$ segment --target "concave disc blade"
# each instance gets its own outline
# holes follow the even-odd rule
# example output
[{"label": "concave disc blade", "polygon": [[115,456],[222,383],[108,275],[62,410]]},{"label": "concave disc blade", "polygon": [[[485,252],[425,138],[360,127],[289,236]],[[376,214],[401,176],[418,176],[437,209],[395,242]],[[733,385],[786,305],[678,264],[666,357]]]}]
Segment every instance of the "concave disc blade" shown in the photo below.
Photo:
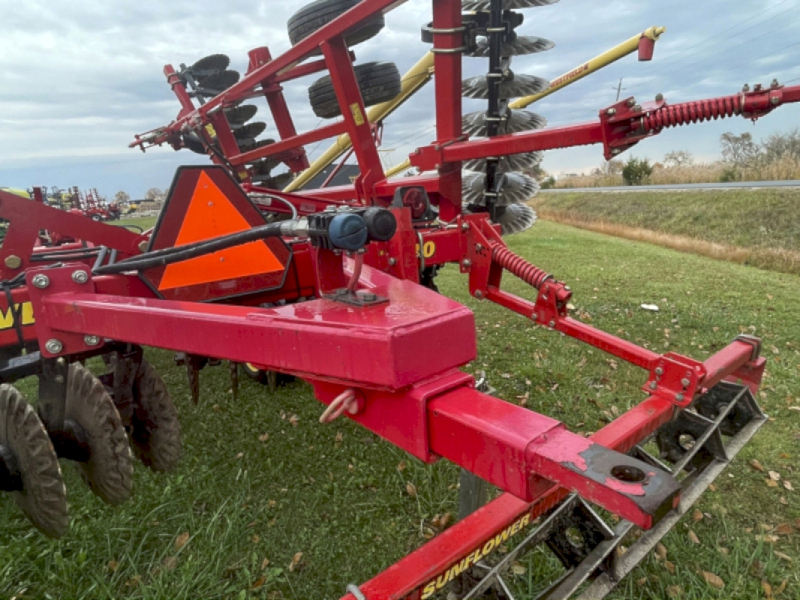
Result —
[{"label": "concave disc blade", "polygon": [[247,138],[255,138],[266,130],[266,123],[262,122],[252,122],[232,129],[235,136],[238,140],[243,140]]},{"label": "concave disc blade", "polygon": [[228,68],[230,62],[230,58],[223,54],[213,54],[203,58],[194,63],[190,68],[193,72],[208,71],[223,71]]},{"label": "concave disc blade", "polygon": [[[501,122],[498,132],[499,135],[529,131],[540,129],[547,125],[547,120],[542,116],[528,111],[520,110],[509,110],[509,115],[505,120]],[[462,125],[463,132],[471,137],[486,137],[487,133],[486,126],[486,116],[485,112],[476,112],[463,116]]]},{"label": "concave disc blade", "polygon": [[227,70],[225,71],[221,71],[205,77],[198,81],[198,86],[206,92],[213,92],[218,93],[225,90],[238,82],[240,77],[239,72],[231,70]]},{"label": "concave disc blade", "polygon": [[[501,82],[499,88],[499,95],[501,99],[516,98],[541,93],[549,88],[550,82],[542,78],[530,75],[520,74],[516,74],[513,79]],[[465,80],[462,84],[462,95],[468,98],[481,99],[488,99],[488,84],[486,76],[478,76]]]},{"label": "concave disc blade", "polygon": [[[538,152],[515,154],[502,157],[499,162],[498,166],[498,170],[505,172],[520,171],[531,168],[540,163],[543,157],[543,153]],[[487,159],[475,159],[464,162],[463,168],[473,171],[485,171]]]},{"label": "concave disc blade", "polygon": [[226,109],[225,112],[226,117],[230,125],[242,125],[254,117],[258,111],[258,107],[255,105],[242,105],[237,107]]},{"label": "concave disc blade", "polygon": [[78,362],[70,364],[68,375],[65,421],[75,423],[84,433],[89,450],[89,458],[87,462],[79,463],[82,477],[92,491],[102,500],[112,505],[119,505],[129,498],[133,483],[133,463],[129,439],[116,407],[100,380]]},{"label": "concave disc blade", "polygon": [[[527,55],[547,51],[555,47],[555,43],[549,40],[537,37],[529,36],[519,36],[512,42],[502,44],[501,51],[501,56],[506,57]],[[488,38],[480,38],[477,42],[477,49],[469,55],[473,57],[489,57],[490,47]]]},{"label": "concave disc blade", "polygon": [[536,223],[537,215],[535,211],[529,206],[525,204],[513,204],[506,207],[502,213],[496,217],[496,222],[500,224],[502,229],[502,235],[509,235],[523,232],[529,229]]},{"label": "concave disc blade", "polygon": [[[531,8],[550,5],[558,2],[560,0],[503,0],[502,6],[504,10]],[[488,11],[490,8],[490,0],[463,0],[462,5],[463,9],[469,11]]]},{"label": "concave disc blade", "polygon": [[[534,197],[539,192],[539,184],[532,178],[521,173],[505,173],[500,195],[496,201],[496,206],[507,206],[511,204],[525,203]],[[482,173],[470,173],[462,175],[462,202],[478,206],[485,206],[485,185],[486,175]]]},{"label": "concave disc blade", "polygon": [[34,410],[25,400],[17,389],[4,383],[0,388],[0,445],[13,455],[22,481],[22,490],[12,492],[15,501],[35,527],[49,537],[56,538],[63,536],[68,529],[69,522],[66,490],[58,460],[47,431]]}]

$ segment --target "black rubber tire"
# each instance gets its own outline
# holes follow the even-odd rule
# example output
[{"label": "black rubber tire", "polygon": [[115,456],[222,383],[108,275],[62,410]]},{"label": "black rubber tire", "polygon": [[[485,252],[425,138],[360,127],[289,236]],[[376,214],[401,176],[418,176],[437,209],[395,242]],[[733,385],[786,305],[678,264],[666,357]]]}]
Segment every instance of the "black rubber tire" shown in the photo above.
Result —
[{"label": "black rubber tire", "polygon": [[[365,107],[371,106],[394,99],[401,91],[401,77],[396,65],[389,62],[371,62],[355,66],[354,69]],[[340,116],[341,112],[333,85],[330,76],[325,76],[314,83],[309,89],[309,100],[315,114],[321,118],[334,118]]]},{"label": "black rubber tire", "polygon": [[18,464],[24,490],[12,492],[14,499],[31,522],[39,531],[52,538],[62,537],[67,531],[69,526],[67,496],[58,459],[48,434],[36,413],[17,389],[5,383],[0,388],[0,444],[13,454]]},{"label": "black rubber tire", "polygon": [[112,399],[106,391],[101,381],[80,363],[74,363],[69,366],[66,400],[66,420],[75,422],[83,429],[90,452],[90,459],[84,463],[78,463],[84,480],[96,496],[112,505],[120,505],[130,497],[133,483],[133,464],[129,440],[119,414]]},{"label": "black rubber tire", "polygon": [[130,435],[135,455],[146,466],[157,472],[165,472],[173,470],[179,461],[182,452],[181,429],[177,410],[163,380],[152,365],[143,359],[133,385],[135,408]]},{"label": "black rubber tire", "polygon": [[[287,26],[290,41],[293,46],[295,45],[360,2],[362,0],[318,0],[298,10],[288,21]],[[370,39],[379,33],[385,25],[385,16],[381,15],[364,24],[356,30],[346,35],[345,39],[348,46],[354,46]]]}]

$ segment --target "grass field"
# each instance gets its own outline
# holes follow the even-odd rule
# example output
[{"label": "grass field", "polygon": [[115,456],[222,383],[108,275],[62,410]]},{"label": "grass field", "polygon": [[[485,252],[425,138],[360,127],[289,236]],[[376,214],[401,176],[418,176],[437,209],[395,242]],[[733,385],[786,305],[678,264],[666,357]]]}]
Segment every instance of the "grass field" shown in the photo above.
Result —
[{"label": "grass field", "polygon": [[590,229],[726,259],[758,267],[800,274],[800,191],[791,189],[672,191],[664,192],[636,191],[633,187],[631,192],[611,193],[542,193],[531,202],[543,218]]},{"label": "grass field", "polygon": [[[158,476],[137,465],[134,498],[121,508],[109,508],[90,495],[71,464],[64,464],[71,505],[72,529],[62,541],[50,541],[35,533],[8,495],[0,495],[0,598],[289,598],[299,600],[339,599],[347,583],[365,581],[437,533],[432,519],[456,512],[458,469],[445,463],[427,467],[344,419],[328,426],[317,423],[321,409],[305,383],[295,383],[271,395],[257,383],[244,379],[238,401],[232,401],[226,367],[203,370],[201,404],[191,404],[183,370],[173,366],[170,352],[147,351],[169,385],[181,413],[186,453],[177,472]],[[722,262],[543,222],[526,234],[508,239],[513,249],[572,285],[577,316],[596,326],[661,352],[676,351],[703,359],[743,332],[762,336],[770,362],[760,402],[772,419],[698,504],[698,519],[689,514],[664,540],[668,562],[651,556],[609,596],[620,599],[800,598],[800,491],[800,413],[800,278]],[[439,277],[442,292],[474,308],[479,329],[479,357],[466,369],[487,371],[500,397],[558,418],[578,432],[594,431],[640,400],[644,373],[494,306],[469,299],[463,278],[451,266]],[[534,575],[550,571],[553,562],[538,554],[518,566],[515,584],[524,600],[535,592]],[[509,291],[531,297],[531,290],[509,278]],[[717,574],[725,588],[711,587],[701,573]],[[642,302],[658,304],[661,312],[649,313],[638,308]],[[20,388],[34,398],[33,381]],[[749,466],[756,459],[764,472]]]}]

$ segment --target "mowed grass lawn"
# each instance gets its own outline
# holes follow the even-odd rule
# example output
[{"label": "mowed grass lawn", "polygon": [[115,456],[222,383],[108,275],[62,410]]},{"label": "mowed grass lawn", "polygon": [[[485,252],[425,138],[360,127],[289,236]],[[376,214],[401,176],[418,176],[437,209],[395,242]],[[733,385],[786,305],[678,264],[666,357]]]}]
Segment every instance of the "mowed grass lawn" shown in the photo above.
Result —
[{"label": "mowed grass lawn", "polygon": [[[261,385],[243,378],[238,401],[232,399],[227,368],[210,368],[202,372],[202,399],[197,407],[191,403],[183,369],[173,366],[170,352],[151,350],[147,353],[167,381],[181,413],[186,453],[177,472],[156,475],[137,464],[134,498],[121,508],[105,507],[81,482],[74,465],[64,463],[71,506],[71,532],[61,541],[50,541],[34,531],[8,495],[0,495],[0,598],[243,598],[339,599],[347,583],[367,580],[437,533],[433,518],[456,513],[458,469],[448,464],[424,465],[344,419],[330,425],[318,424],[321,407],[301,381],[270,394]],[[661,352],[678,351],[703,360],[742,332],[761,335],[770,364],[759,401],[771,420],[697,504],[698,513],[687,515],[664,540],[669,564],[650,556],[609,596],[616,599],[721,598],[800,598],[800,423],[800,279],[543,222],[528,233],[508,239],[514,250],[572,285],[576,315],[598,327]],[[574,431],[591,432],[641,400],[645,373],[490,304],[468,298],[465,279],[449,266],[439,278],[442,292],[472,307],[478,324],[479,358],[466,368],[486,371],[499,396],[566,422]],[[553,562],[537,554],[520,565],[514,584],[523,600],[539,588],[533,576],[549,570]],[[509,277],[509,290],[533,298],[532,290]],[[717,574],[725,588],[711,587],[701,572]],[[639,309],[642,302],[659,305],[657,314]],[[764,473],[749,465],[756,459]],[[32,398],[32,385],[22,386]]]}]

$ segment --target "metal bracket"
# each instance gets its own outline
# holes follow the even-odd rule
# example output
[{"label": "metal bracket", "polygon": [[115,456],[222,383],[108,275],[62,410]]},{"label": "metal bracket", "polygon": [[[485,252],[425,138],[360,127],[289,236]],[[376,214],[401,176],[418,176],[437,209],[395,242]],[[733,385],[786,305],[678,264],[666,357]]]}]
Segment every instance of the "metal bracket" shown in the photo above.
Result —
[{"label": "metal bracket", "polygon": [[388,303],[389,299],[367,291],[360,291],[352,292],[345,288],[336,291],[332,294],[322,296],[333,301],[359,307],[365,307]]}]

